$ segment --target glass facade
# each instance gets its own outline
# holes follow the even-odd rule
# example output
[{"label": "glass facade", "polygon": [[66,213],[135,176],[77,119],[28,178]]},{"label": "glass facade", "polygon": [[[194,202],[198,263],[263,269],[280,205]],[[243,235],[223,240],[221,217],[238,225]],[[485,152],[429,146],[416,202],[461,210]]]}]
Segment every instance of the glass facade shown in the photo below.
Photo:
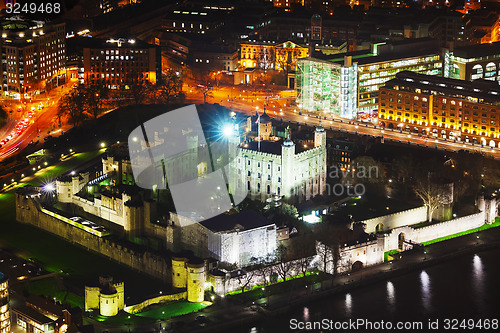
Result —
[{"label": "glass facade", "polygon": [[374,111],[378,109],[378,89],[388,81],[394,78],[396,74],[402,71],[410,71],[430,75],[442,76],[442,67],[441,56],[438,54],[425,56],[390,60],[383,62],[365,64],[358,66],[359,85],[358,100],[358,111],[365,112]]},{"label": "glass facade", "polygon": [[308,111],[325,112],[340,115],[341,111],[340,94],[341,96],[341,65],[319,60],[307,58],[298,60],[296,84],[298,106],[302,109]]},{"label": "glass facade", "polygon": [[296,89],[297,89],[297,102],[300,108],[306,111],[331,113],[346,118],[356,118],[357,112],[373,112],[378,110],[378,92],[379,88],[401,71],[411,71],[424,74],[441,76],[443,67],[441,54],[432,54],[424,56],[394,59],[381,62],[366,62],[360,66],[352,57],[352,64],[346,66],[338,62],[332,62],[309,58],[299,60],[298,65]]}]

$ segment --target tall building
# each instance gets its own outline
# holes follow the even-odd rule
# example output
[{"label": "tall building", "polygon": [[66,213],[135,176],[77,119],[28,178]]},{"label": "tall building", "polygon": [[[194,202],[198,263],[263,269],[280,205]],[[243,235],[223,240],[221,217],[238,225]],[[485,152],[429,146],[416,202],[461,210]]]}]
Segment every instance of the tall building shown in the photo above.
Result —
[{"label": "tall building", "polygon": [[6,275],[0,272],[0,333],[10,333],[10,323],[9,302],[8,279]]},{"label": "tall building", "polygon": [[155,46],[134,38],[121,38],[98,39],[96,38],[86,38],[87,43],[83,48],[83,68],[80,68],[80,83],[85,84],[96,84],[105,85],[110,89],[119,89],[124,88],[133,83],[143,83],[148,81],[154,84],[161,74],[161,62],[160,49]]},{"label": "tall building", "polygon": [[307,58],[298,60],[298,68],[296,76],[297,103],[301,109],[311,112],[323,112],[327,114],[333,114],[346,118],[353,118],[364,114],[376,113],[378,106],[378,89],[395,76],[400,71],[408,70],[431,75],[442,75],[442,58],[440,49],[435,41],[427,38],[407,41],[374,44],[370,50],[323,56],[317,55],[318,58]]},{"label": "tall building", "polygon": [[17,98],[28,98],[40,91],[55,86],[64,79],[66,59],[65,42],[65,23],[50,24],[40,21],[27,20],[15,17],[1,19],[1,23],[2,84],[2,95]]},{"label": "tall building", "polygon": [[483,80],[469,81],[438,77],[409,72],[402,72],[380,89],[379,108],[379,124],[384,127],[459,141],[467,142],[495,147],[500,147],[500,107],[499,103],[500,89],[497,83]]}]

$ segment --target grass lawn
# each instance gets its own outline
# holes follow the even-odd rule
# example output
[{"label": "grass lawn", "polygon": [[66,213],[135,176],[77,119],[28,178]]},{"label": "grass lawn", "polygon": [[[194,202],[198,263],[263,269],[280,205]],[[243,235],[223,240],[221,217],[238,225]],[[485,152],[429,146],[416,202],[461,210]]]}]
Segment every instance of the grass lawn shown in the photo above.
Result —
[{"label": "grass lawn", "polygon": [[193,303],[186,301],[179,301],[160,305],[152,306],[149,310],[135,314],[138,316],[150,318],[155,319],[161,319],[170,318],[194,312],[198,311],[208,306],[203,303]]},{"label": "grass lawn", "polygon": [[460,233],[453,234],[448,236],[442,237],[422,243],[424,246],[443,241],[454,238],[481,231],[500,226],[500,219],[497,217],[494,223],[490,224],[486,224],[478,228],[471,229]]},{"label": "grass lawn", "polygon": [[387,215],[409,209],[418,207],[419,203],[412,203],[399,200],[392,198],[388,198],[371,193],[367,193],[360,199],[355,197],[346,202],[346,206],[339,208],[334,214],[351,215],[355,221],[360,221],[380,216]]},{"label": "grass lawn", "polygon": [[143,317],[130,314],[124,311],[120,311],[116,316],[106,317],[108,316],[96,315],[89,318],[97,321],[105,323],[109,325],[124,325],[133,324],[131,325],[140,324],[149,324],[154,322],[156,320],[149,318]]},{"label": "grass lawn", "polygon": [[28,282],[25,288],[28,293],[37,295],[42,296],[48,296],[52,298],[56,298],[56,300],[62,303],[66,303],[74,307],[79,307],[83,309],[85,305],[84,302],[84,297],[75,294],[67,291],[57,282],[55,278],[47,278],[45,279],[37,280]]},{"label": "grass lawn", "polygon": [[[15,213],[15,198],[14,189],[6,193],[0,194],[0,233],[0,246],[11,250],[18,255],[25,258],[32,258],[43,264],[47,270],[62,273],[72,284],[83,289],[85,281],[92,281],[104,274],[110,275],[125,282],[125,293],[127,298],[132,297],[131,303],[142,300],[146,296],[154,294],[167,287],[163,282],[152,278],[147,275],[115,262],[105,257],[95,253],[89,252],[84,248],[70,243],[54,235],[32,226],[16,222]],[[77,166],[97,156],[97,152],[76,154],[72,159],[65,162],[61,165],[45,173],[40,172],[37,178],[29,183],[39,185],[45,180],[57,176],[54,172],[63,173],[71,170]]]}]

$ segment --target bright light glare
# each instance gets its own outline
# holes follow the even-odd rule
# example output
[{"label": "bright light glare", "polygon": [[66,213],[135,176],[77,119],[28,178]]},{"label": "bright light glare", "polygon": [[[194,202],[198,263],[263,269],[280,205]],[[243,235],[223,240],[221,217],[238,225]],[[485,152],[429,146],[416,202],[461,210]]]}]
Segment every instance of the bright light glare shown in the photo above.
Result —
[{"label": "bright light glare", "polygon": [[48,184],[43,187],[44,191],[49,192],[51,192],[55,190],[55,188],[54,184],[50,183],[51,184]]},{"label": "bright light glare", "polygon": [[225,137],[230,137],[232,136],[234,131],[233,130],[233,126],[229,125],[231,124],[227,124],[223,127],[222,132]]}]

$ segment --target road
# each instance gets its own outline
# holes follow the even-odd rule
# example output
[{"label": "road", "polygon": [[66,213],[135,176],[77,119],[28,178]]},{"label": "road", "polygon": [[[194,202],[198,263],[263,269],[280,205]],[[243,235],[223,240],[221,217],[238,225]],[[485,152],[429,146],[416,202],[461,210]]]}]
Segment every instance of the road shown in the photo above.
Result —
[{"label": "road", "polygon": [[[269,91],[256,90],[252,87],[239,86],[235,87],[214,87],[207,99],[207,103],[218,103],[231,109],[248,115],[255,114],[258,110],[261,114],[265,108],[268,115],[275,119],[313,126],[317,126],[321,120],[322,126],[328,129],[354,134],[367,135],[380,138],[383,142],[394,141],[419,146],[450,151],[465,150],[478,153],[495,158],[500,158],[500,149],[457,141],[430,136],[424,136],[399,130],[383,128],[373,124],[363,123],[325,114],[321,115],[309,113],[301,113],[297,107],[293,105],[293,98],[281,98]],[[186,102],[198,104],[203,103],[203,94],[193,83],[185,85]]]},{"label": "road", "polygon": [[59,126],[57,115],[57,105],[60,98],[72,89],[74,82],[55,88],[43,97],[39,97],[25,103],[19,101],[7,100],[1,102],[10,104],[10,108],[20,110],[12,112],[6,124],[0,131],[0,140],[5,138],[23,118],[25,118],[30,110],[34,110],[35,114],[29,125],[20,135],[16,136],[5,144],[0,149],[0,161],[10,156],[23,149],[31,142],[42,141],[47,135],[57,135],[62,133],[68,126],[63,124],[63,127],[51,132],[51,130]]}]

